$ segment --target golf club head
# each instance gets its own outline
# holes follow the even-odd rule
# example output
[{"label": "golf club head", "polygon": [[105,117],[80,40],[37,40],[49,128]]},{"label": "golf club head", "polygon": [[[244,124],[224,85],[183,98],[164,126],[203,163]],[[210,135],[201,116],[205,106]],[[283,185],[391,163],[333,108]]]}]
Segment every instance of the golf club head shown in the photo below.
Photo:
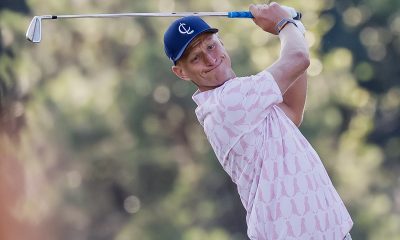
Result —
[{"label": "golf club head", "polygon": [[27,40],[28,40],[34,43],[39,43],[41,40],[41,17],[37,16],[35,16],[32,20],[27,30],[26,35]]}]

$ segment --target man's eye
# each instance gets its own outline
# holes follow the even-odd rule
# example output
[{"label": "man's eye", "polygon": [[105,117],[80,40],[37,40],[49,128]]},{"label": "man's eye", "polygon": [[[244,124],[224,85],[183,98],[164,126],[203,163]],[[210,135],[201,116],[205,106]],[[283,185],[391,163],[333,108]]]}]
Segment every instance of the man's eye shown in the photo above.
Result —
[{"label": "man's eye", "polygon": [[215,44],[212,44],[208,46],[208,49],[211,50],[215,48]]},{"label": "man's eye", "polygon": [[198,60],[199,59],[198,55],[197,55],[193,57],[191,61],[192,62],[194,62]]}]

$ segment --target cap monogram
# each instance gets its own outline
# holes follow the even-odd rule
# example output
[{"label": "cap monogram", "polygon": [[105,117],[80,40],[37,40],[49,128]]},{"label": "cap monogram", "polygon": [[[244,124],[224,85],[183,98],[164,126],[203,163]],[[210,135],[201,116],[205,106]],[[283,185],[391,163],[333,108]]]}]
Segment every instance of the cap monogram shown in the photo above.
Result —
[{"label": "cap monogram", "polygon": [[190,26],[187,28],[185,27],[186,23],[181,23],[180,22],[179,27],[178,29],[181,34],[187,34],[189,35],[193,33],[194,31],[195,30],[191,30]]}]

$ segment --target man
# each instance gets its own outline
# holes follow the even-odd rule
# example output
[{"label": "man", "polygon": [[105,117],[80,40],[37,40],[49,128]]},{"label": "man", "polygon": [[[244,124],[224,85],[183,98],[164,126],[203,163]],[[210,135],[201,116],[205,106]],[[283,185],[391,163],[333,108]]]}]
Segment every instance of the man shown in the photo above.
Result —
[{"label": "man", "polygon": [[353,223],[342,201],[333,186],[319,157],[297,128],[302,120],[307,88],[306,71],[310,63],[307,44],[301,31],[302,24],[292,20],[287,12],[277,3],[266,5],[251,5],[250,10],[254,17],[254,22],[265,31],[279,36],[281,43],[280,58],[272,65],[256,75],[245,77],[237,77],[231,67],[231,60],[216,33],[217,29],[211,27],[198,17],[186,17],[173,22],[164,35],[165,52],[173,62],[172,71],[181,79],[193,82],[199,88],[192,97],[197,104],[196,114],[218,159],[225,170],[236,184],[242,202],[247,212],[246,220],[248,227],[248,237],[253,240],[300,239],[331,239],[336,240],[351,239],[349,232]]}]

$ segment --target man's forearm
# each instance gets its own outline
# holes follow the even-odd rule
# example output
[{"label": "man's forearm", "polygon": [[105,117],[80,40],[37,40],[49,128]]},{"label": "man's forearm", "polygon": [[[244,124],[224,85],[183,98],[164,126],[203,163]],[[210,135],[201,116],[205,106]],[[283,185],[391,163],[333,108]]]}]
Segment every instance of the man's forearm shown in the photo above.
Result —
[{"label": "man's forearm", "polygon": [[289,23],[280,33],[279,35],[281,42],[281,51],[279,59],[272,65],[268,69],[274,77],[283,95],[288,90],[289,86],[305,72],[309,65],[309,58],[308,47],[304,37],[302,33],[297,28],[294,24]]},{"label": "man's forearm", "polygon": [[272,3],[268,5],[251,5],[250,10],[254,17],[253,21],[265,31],[274,34],[278,34],[281,42],[281,50],[279,59],[267,69],[274,78],[283,94],[286,92],[289,87],[308,67],[310,63],[307,43],[306,42],[302,31],[290,20],[290,16],[278,3]]},{"label": "man's forearm", "polygon": [[307,68],[309,64],[309,53],[308,46],[303,34],[294,24],[290,23],[280,32],[279,37],[281,41],[281,50],[280,57],[278,61],[282,61],[283,64],[290,64],[292,70],[288,73],[297,76],[293,79],[297,79]]}]

